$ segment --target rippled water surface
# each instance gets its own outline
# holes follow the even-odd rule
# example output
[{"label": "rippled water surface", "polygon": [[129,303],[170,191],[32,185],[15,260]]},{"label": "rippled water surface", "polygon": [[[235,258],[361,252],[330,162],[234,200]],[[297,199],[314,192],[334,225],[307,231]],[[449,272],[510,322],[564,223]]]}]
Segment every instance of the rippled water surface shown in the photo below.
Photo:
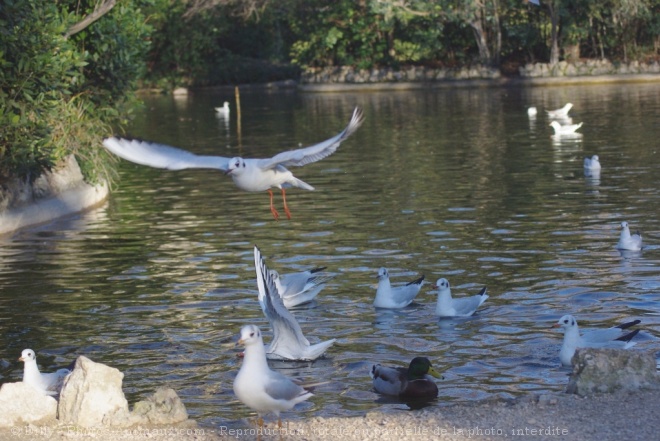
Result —
[{"label": "rippled water surface", "polygon": [[[0,381],[19,381],[23,367],[15,361],[24,347],[35,349],[43,369],[52,370],[81,354],[123,370],[125,391],[131,404],[165,384],[177,390],[192,416],[205,425],[234,424],[251,413],[232,394],[232,381],[240,365],[235,344],[241,324],[257,323],[270,340],[270,330],[258,304],[251,246],[258,244],[271,267],[285,273],[325,265],[336,277],[311,305],[294,311],[310,341],[338,338],[325,359],[312,363],[279,363],[274,366],[289,375],[316,380],[333,379],[286,417],[360,415],[369,410],[405,409],[374,394],[367,372],[373,362],[404,365],[416,355],[427,355],[445,374],[436,405],[564,388],[568,369],[559,367],[558,354],[562,334],[550,327],[564,313],[576,315],[582,327],[612,325],[623,319],[641,318],[643,329],[637,349],[657,349],[660,334],[659,299],[660,123],[660,85],[633,85],[327,94],[242,92],[240,134],[232,93],[204,92],[185,98],[149,97],[130,130],[131,135],[180,146],[199,153],[227,156],[262,157],[332,137],[345,126],[355,105],[365,108],[366,122],[331,158],[292,171],[317,189],[313,192],[294,189],[287,193],[293,220],[276,222],[270,216],[267,193],[242,193],[220,172],[197,170],[170,172],[120,162],[120,177],[107,204],[86,214],[2,237],[0,284]],[[449,278],[456,296],[475,293],[486,284],[491,297],[473,319],[439,321],[434,315],[435,297],[431,285],[440,277]],[[373,309],[377,269],[387,266],[395,285],[425,274],[427,282],[414,305],[399,311]],[[582,139],[554,141],[543,110],[558,108],[572,101],[574,122],[584,122]],[[623,255],[614,248],[623,219],[642,232],[647,246],[642,252]],[[582,158],[598,153],[604,168],[599,178],[584,176]],[[217,118],[212,107],[231,100],[233,112],[228,122]],[[540,116],[530,121],[525,110],[535,104]]]}]

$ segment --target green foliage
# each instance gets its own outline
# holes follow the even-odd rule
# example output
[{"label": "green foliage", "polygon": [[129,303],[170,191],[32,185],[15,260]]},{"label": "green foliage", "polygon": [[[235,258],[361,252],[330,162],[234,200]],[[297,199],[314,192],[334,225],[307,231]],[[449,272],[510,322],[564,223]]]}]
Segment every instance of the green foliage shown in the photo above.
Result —
[{"label": "green foliage", "polygon": [[4,127],[0,134],[0,179],[19,178],[35,179],[43,170],[52,167],[70,154],[76,155],[87,179],[93,182],[110,177],[100,140],[111,132],[111,126],[119,125],[126,119],[121,109],[133,104],[131,93],[139,74],[148,30],[138,9],[134,6],[124,5],[116,8],[82,32],[68,39],[64,35],[69,26],[94,9],[95,3],[75,0],[55,2],[48,0],[5,0],[0,8],[0,126]]}]

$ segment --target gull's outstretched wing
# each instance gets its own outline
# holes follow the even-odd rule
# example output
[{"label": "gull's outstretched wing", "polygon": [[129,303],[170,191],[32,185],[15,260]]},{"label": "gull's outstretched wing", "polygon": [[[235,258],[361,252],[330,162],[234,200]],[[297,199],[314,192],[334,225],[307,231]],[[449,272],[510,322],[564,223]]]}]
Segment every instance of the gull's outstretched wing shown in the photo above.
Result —
[{"label": "gull's outstretched wing", "polygon": [[104,147],[116,155],[131,162],[152,167],[173,170],[179,170],[193,168],[197,168],[216,169],[224,171],[228,169],[229,158],[218,156],[202,156],[171,146],[133,139],[134,140],[116,137],[105,138],[103,142]]},{"label": "gull's outstretched wing", "polygon": [[362,110],[356,106],[349,124],[343,131],[334,137],[311,146],[304,148],[282,152],[269,159],[260,159],[258,163],[259,167],[263,169],[269,169],[280,165],[285,167],[294,166],[301,166],[318,161],[325,158],[335,152],[341,143],[355,132],[359,128],[362,123],[364,118]]}]

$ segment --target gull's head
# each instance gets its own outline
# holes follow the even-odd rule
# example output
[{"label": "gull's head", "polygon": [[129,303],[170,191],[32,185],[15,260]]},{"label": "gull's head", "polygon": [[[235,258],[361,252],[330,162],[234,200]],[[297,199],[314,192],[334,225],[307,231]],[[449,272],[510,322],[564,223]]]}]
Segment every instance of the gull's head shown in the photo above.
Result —
[{"label": "gull's head", "polygon": [[598,162],[599,160],[599,156],[597,155],[593,155],[591,159],[593,161]]},{"label": "gull's head", "polygon": [[259,329],[256,325],[246,325],[241,328],[240,337],[237,344],[241,345],[248,346],[256,344],[263,344],[261,333]]},{"label": "gull's head", "polygon": [[230,159],[228,163],[228,167],[226,172],[224,173],[228,175],[231,174],[237,174],[239,173],[246,168],[246,163],[244,159],[240,157],[235,157],[231,159]]},{"label": "gull's head", "polygon": [[528,116],[532,117],[537,115],[537,108],[535,107],[529,107],[527,111],[528,112]]},{"label": "gull's head", "polygon": [[552,121],[550,124],[551,128],[552,126],[554,130],[555,128],[555,131],[560,131],[561,127],[560,123],[556,121]]},{"label": "gull's head", "polygon": [[629,228],[628,222],[624,221],[620,223],[621,227],[621,228],[625,230],[625,229]]},{"label": "gull's head", "polygon": [[383,267],[381,267],[378,272],[377,278],[380,280],[380,279],[384,279],[389,278],[389,274],[387,269]]},{"label": "gull's head", "polygon": [[279,281],[280,275],[279,277],[279,273],[275,270],[269,270],[270,276],[272,279],[272,280],[276,282]]},{"label": "gull's head", "polygon": [[36,355],[34,351],[30,349],[26,349],[22,351],[21,356],[18,360],[23,362],[36,361]]},{"label": "gull's head", "polygon": [[555,328],[562,328],[565,332],[572,328],[577,328],[577,322],[575,318],[571,315],[563,315],[565,316],[561,317],[557,323],[552,326]]},{"label": "gull's head", "polygon": [[437,280],[435,285],[433,285],[433,288],[436,289],[440,290],[449,289],[450,287],[450,285],[447,279],[445,278],[441,278]]}]

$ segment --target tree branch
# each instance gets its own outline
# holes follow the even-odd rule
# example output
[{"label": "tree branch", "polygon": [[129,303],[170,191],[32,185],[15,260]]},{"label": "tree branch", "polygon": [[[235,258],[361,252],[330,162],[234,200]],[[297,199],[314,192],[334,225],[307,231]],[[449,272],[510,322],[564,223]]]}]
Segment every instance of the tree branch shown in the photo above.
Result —
[{"label": "tree branch", "polygon": [[96,21],[111,10],[116,4],[117,0],[105,0],[102,4],[91,13],[84,18],[79,22],[70,27],[63,36],[67,38],[83,30]]}]

